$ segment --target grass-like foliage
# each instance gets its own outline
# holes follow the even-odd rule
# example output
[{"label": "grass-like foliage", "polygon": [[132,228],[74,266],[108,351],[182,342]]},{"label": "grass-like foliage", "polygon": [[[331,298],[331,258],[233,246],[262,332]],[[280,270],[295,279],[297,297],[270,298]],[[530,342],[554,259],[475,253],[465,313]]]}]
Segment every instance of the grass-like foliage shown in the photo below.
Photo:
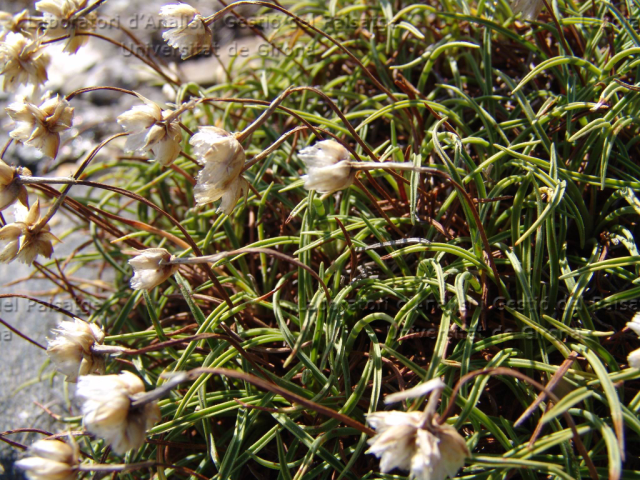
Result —
[{"label": "grass-like foliage", "polygon": [[[70,258],[36,259],[37,269],[87,310],[81,319],[101,326],[107,336],[95,354],[123,353],[104,357],[106,375],[130,370],[144,381],[146,392],[158,387],[160,420],[148,430],[144,444],[120,456],[73,409],[60,419],[60,432],[73,432],[85,478],[113,470],[121,478],[310,479],[388,479],[410,474],[399,468],[382,474],[378,457],[366,453],[373,432],[366,415],[383,410],[421,411],[426,394],[389,407],[383,398],[438,377],[445,383],[433,421],[450,425],[465,439],[470,453],[458,475],[462,478],[611,478],[639,478],[639,371],[626,358],[638,345],[638,336],[625,326],[638,308],[640,152],[639,3],[635,1],[550,1],[534,21],[517,21],[507,2],[453,0],[312,2],[238,2],[251,9],[201,13],[213,34],[225,15],[264,21],[262,54],[235,57],[226,67],[226,80],[211,87],[188,83],[143,50],[137,55],[158,73],[156,86],[171,85],[179,111],[180,154],[169,167],[139,156],[102,158],[89,151],[76,177],[61,188],[20,176],[33,205],[37,196],[42,208],[62,198],[58,215],[71,211],[75,229],[60,236],[86,239]],[[229,216],[208,204],[196,205],[194,186],[202,176],[191,137],[204,125],[241,133],[266,111],[265,117],[238,138],[246,152],[244,196],[233,197]],[[349,149],[352,184],[326,196],[303,187],[308,168],[297,154],[303,148],[333,138]],[[161,247],[172,255],[163,283],[149,291],[131,289],[130,250]],[[82,267],[96,272],[94,286],[69,278]],[[64,92],[70,103],[89,92]],[[413,472],[418,479],[441,478],[435,473]],[[142,414],[133,395],[129,415]],[[99,278],[106,274],[111,288],[103,288]],[[210,255],[208,264],[192,259]]]}]

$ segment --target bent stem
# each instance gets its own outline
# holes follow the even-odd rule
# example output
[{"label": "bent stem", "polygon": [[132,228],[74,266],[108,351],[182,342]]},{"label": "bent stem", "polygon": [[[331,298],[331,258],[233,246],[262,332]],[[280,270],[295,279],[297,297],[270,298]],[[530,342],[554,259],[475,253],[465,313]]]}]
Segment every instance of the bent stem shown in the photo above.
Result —
[{"label": "bent stem", "polygon": [[274,112],[280,104],[293,90],[290,87],[280,94],[277,98],[273,100],[269,106],[263,113],[241,132],[235,134],[236,138],[239,142],[243,142],[245,140],[263,124]]},{"label": "bent stem", "polygon": [[[52,206],[33,228],[33,234],[38,233],[50,220],[63,203],[73,184],[76,184],[70,182],[63,190]],[[101,149],[113,140],[122,136],[129,135],[123,132],[112,136],[105,140],[92,151],[75,173],[72,178],[73,180],[77,180],[89,164]],[[23,179],[31,177],[19,177]]]}]

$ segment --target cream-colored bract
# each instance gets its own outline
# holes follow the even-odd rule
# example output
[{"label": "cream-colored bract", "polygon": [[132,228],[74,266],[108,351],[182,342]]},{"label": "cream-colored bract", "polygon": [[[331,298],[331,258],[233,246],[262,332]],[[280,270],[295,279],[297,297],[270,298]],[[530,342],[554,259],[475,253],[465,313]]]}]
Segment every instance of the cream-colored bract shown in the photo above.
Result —
[{"label": "cream-colored bract", "polygon": [[152,150],[155,160],[164,166],[171,165],[179,155],[181,150],[182,132],[177,119],[166,121],[173,112],[169,111],[164,111],[156,104],[143,96],[137,95],[145,104],[136,106],[118,116],[117,121],[128,134],[125,149],[132,151],[147,152]]},{"label": "cream-colored bract", "polygon": [[31,172],[25,168],[14,168],[7,165],[4,161],[0,160],[0,212],[7,208],[19,199],[24,205],[27,201],[27,194],[26,187],[17,183],[16,179],[17,175],[30,176]]},{"label": "cream-colored bract", "polygon": [[28,479],[33,480],[73,480],[77,478],[76,468],[79,462],[79,451],[77,446],[74,442],[71,446],[63,441],[43,439],[36,442],[28,448],[28,456],[17,461],[14,465],[24,471]]},{"label": "cream-colored bract", "polygon": [[37,255],[41,255],[47,258],[51,258],[53,251],[53,241],[59,241],[51,232],[48,224],[42,226],[38,228],[37,226],[40,219],[40,211],[39,200],[36,200],[29,210],[19,201],[15,206],[15,222],[8,224],[0,229],[0,241],[7,242],[0,254],[0,262],[10,262],[16,259],[22,262],[30,265],[36,259]]},{"label": "cream-colored bract", "polygon": [[131,403],[134,395],[144,393],[144,385],[141,379],[131,372],[126,371],[116,375],[106,375],[102,376],[92,375],[81,376],[78,380],[76,394],[82,403],[81,407],[84,425],[89,432],[105,440],[112,448],[114,452],[121,455],[134,448],[138,448],[143,444],[146,437],[146,431],[154,425],[161,417],[157,402],[150,402],[138,408],[131,408]]},{"label": "cream-colored bract", "polygon": [[44,47],[41,43],[39,38],[34,39],[15,32],[8,32],[2,42],[0,42],[0,75],[4,76],[3,90],[8,91],[15,91],[19,85],[34,85],[36,88],[42,85],[48,80],[47,71],[50,61],[49,55],[44,51]]},{"label": "cream-colored bract", "polygon": [[440,379],[433,379],[412,389],[387,396],[386,404],[410,398],[415,398],[430,393],[429,402],[425,412],[384,411],[367,414],[367,424],[376,431],[376,435],[368,441],[370,447],[367,452],[376,455],[380,460],[380,469],[384,474],[396,469],[408,471],[411,479],[422,480],[442,480],[448,477],[454,477],[464,464],[465,460],[470,454],[463,437],[452,426],[435,422],[434,408],[445,385]]},{"label": "cream-colored bract", "polygon": [[159,265],[162,261],[167,262],[174,258],[166,249],[160,248],[150,248],[136,253],[138,254],[127,262],[133,267],[134,273],[129,285],[136,290],[150,290],[164,282],[172,275],[177,272],[178,265]]},{"label": "cream-colored bract", "polygon": [[351,185],[355,177],[355,171],[347,164],[350,157],[349,152],[340,144],[333,140],[325,140],[303,149],[298,154],[305,164],[307,168],[308,174],[301,177],[305,180],[304,187],[309,190],[314,190],[323,194],[329,194],[339,190],[343,190]]},{"label": "cream-colored bract", "polygon": [[69,37],[65,45],[64,51],[72,54],[76,53],[79,48],[87,43],[90,37],[87,35],[77,35],[78,33],[91,32],[95,29],[97,22],[97,18],[96,14],[92,12],[87,15],[76,15],[88,5],[87,0],[40,0],[35,5],[35,9],[44,14],[44,18],[45,34],[47,39],[55,39],[67,36]]},{"label": "cream-colored bract", "polygon": [[48,340],[47,354],[58,372],[65,374],[67,382],[76,383],[78,376],[104,372],[104,360],[102,355],[97,355],[92,352],[92,347],[96,344],[102,344],[105,334],[96,324],[90,324],[77,318],[72,321],[62,321],[53,331],[55,336]]},{"label": "cream-colored bract", "polygon": [[62,99],[57,96],[46,99],[38,106],[24,100],[10,104],[5,110],[14,122],[14,126],[9,135],[16,140],[41,151],[44,155],[56,159],[60,142],[60,133],[70,128],[72,124],[74,110],[66,99]]},{"label": "cream-colored bract", "polygon": [[193,56],[210,47],[212,40],[211,30],[205,23],[204,19],[196,9],[185,3],[177,3],[163,6],[160,11],[160,15],[169,29],[163,33],[163,38],[168,45],[178,50],[183,59]]},{"label": "cream-colored bract", "polygon": [[238,199],[242,196],[242,192],[247,188],[246,181],[240,177],[246,158],[244,149],[234,135],[216,127],[200,127],[197,133],[191,138],[190,142],[197,160],[203,167],[198,174],[194,192],[196,203],[200,205],[209,203],[222,199],[219,210],[227,214],[231,214]]}]

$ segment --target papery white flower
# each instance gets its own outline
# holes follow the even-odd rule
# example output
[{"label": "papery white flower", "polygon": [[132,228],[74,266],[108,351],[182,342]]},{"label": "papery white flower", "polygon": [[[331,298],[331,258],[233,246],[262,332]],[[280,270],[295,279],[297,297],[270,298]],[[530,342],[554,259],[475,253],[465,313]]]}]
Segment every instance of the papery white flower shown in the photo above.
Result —
[{"label": "papery white flower", "polygon": [[304,187],[309,190],[314,190],[323,194],[329,194],[349,187],[355,178],[355,170],[351,168],[348,164],[350,157],[349,153],[342,145],[335,141],[331,140],[324,140],[303,149],[298,154],[305,164],[309,173],[301,178],[305,179]]},{"label": "papery white flower", "polygon": [[150,248],[142,251],[136,251],[137,255],[128,262],[134,268],[134,275],[130,282],[130,286],[136,290],[150,290],[159,285],[165,281],[178,270],[178,265],[160,265],[161,261],[167,262],[176,258],[165,249],[161,248]]},{"label": "papery white flower", "polygon": [[77,381],[78,376],[104,372],[104,356],[93,353],[92,348],[95,344],[102,344],[105,334],[97,325],[88,323],[76,318],[72,321],[62,321],[54,331],[55,337],[48,340],[47,354],[58,372],[65,374],[67,382],[73,383]]},{"label": "papery white flower", "polygon": [[26,476],[31,480],[75,480],[77,477],[76,468],[79,463],[79,451],[77,446],[74,442],[71,446],[63,441],[43,439],[36,442],[28,448],[28,452],[29,456],[19,460],[15,463],[17,467],[25,471]]},{"label": "papery white flower", "polygon": [[49,259],[53,253],[52,241],[59,241],[51,232],[48,224],[38,227],[38,223],[40,219],[40,212],[39,201],[37,200],[29,209],[21,203],[15,204],[15,217],[16,221],[0,228],[0,240],[7,242],[4,248],[0,253],[0,262],[10,262],[17,258],[20,261],[29,265],[33,262],[37,255],[42,255]]},{"label": "papery white flower", "polygon": [[512,11],[516,16],[518,13],[522,13],[522,20],[536,20],[541,11],[544,6],[544,2],[541,0],[514,0],[512,7]]},{"label": "papery white flower", "polygon": [[165,26],[170,29],[163,33],[163,38],[169,46],[179,50],[181,57],[184,59],[195,55],[201,51],[210,47],[212,40],[212,36],[211,31],[205,23],[204,19],[196,9],[187,4],[181,3],[162,6],[160,12],[160,16],[164,18]]},{"label": "papery white flower", "polygon": [[631,367],[638,369],[640,369],[640,349],[637,349],[633,351],[628,355],[628,362]]},{"label": "papery white flower", "polygon": [[81,408],[86,429],[93,434],[104,439],[112,448],[114,452],[121,455],[134,448],[138,448],[143,444],[146,437],[146,431],[154,425],[161,417],[157,401],[150,402],[136,408],[132,407],[132,402],[138,396],[145,393],[144,385],[141,379],[131,372],[126,371],[116,375],[107,375],[101,376],[91,375],[81,376],[78,380],[76,394],[82,402]]},{"label": "papery white flower", "polygon": [[376,435],[368,441],[370,447],[367,453],[371,453],[380,458],[380,470],[385,474],[396,468],[410,472],[410,479],[425,480],[444,480],[447,476],[454,477],[464,464],[465,459],[470,453],[462,436],[450,425],[437,423],[433,410],[444,385],[438,378],[410,390],[386,397],[387,403],[421,396],[432,391],[426,412],[412,412],[392,411],[376,412],[367,415],[367,424],[376,431]]},{"label": "papery white flower", "polygon": [[636,312],[632,318],[630,322],[627,322],[627,326],[632,330],[639,336],[640,336],[640,312]]},{"label": "papery white flower", "polygon": [[198,133],[191,137],[190,142],[197,160],[204,168],[198,173],[196,186],[194,188],[194,196],[198,205],[210,203],[223,197],[223,203],[218,210],[230,214],[241,194],[241,190],[247,186],[240,177],[246,160],[245,152],[241,145],[234,135],[219,128],[209,126],[199,128]]},{"label": "papery white flower", "polygon": [[7,113],[15,123],[13,130],[10,132],[10,136],[20,142],[39,150],[45,155],[55,159],[60,143],[60,133],[70,128],[72,124],[74,111],[67,100],[56,96],[43,101],[40,106],[24,101],[12,103],[6,109]]},{"label": "papery white flower", "polygon": [[19,175],[26,176],[30,176],[31,172],[25,168],[13,168],[0,159],[0,211],[5,209],[19,199],[24,205],[27,200],[27,194],[26,187],[17,183],[15,178]]},{"label": "papery white flower", "polygon": [[47,71],[50,61],[50,57],[44,50],[45,47],[41,44],[39,38],[32,39],[25,36],[20,33],[8,32],[0,45],[0,64],[2,67],[0,71],[0,75],[4,76],[3,90],[8,91],[13,91],[20,85],[24,85],[31,84],[38,87],[47,81]]},{"label": "papery white flower", "polygon": [[165,166],[170,165],[179,155],[181,149],[182,133],[177,119],[164,121],[172,116],[172,111],[163,111],[158,105],[142,96],[138,95],[145,105],[135,106],[118,117],[117,121],[129,135],[125,145],[126,150],[145,152],[152,150],[156,161]]},{"label": "papery white flower", "polygon": [[29,13],[26,9],[16,14],[12,14],[5,12],[0,12],[0,41],[4,40],[4,39],[9,32],[20,33],[26,25],[25,24],[28,18]]},{"label": "papery white flower", "polygon": [[79,48],[88,42],[90,36],[84,35],[77,35],[77,33],[95,31],[97,20],[96,14],[92,12],[86,15],[75,15],[87,6],[87,0],[41,0],[35,3],[36,10],[44,13],[45,32],[47,39],[59,38],[68,35],[69,38],[65,45],[64,51],[70,53],[76,53]]}]

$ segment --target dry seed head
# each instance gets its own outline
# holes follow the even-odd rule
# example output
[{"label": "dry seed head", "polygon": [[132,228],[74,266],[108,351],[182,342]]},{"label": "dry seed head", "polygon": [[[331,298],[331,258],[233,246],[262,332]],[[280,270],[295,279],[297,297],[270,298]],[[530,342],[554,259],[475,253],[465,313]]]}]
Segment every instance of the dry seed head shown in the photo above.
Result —
[{"label": "dry seed head", "polygon": [[146,437],[146,431],[154,425],[161,417],[157,402],[153,401],[136,408],[131,408],[131,403],[137,394],[144,394],[144,385],[141,379],[131,372],[125,371],[118,375],[107,375],[101,376],[91,375],[81,376],[78,380],[76,393],[82,404],[83,421],[87,430],[95,435],[104,439],[112,448],[114,452],[121,455],[134,448],[138,448],[143,444]]},{"label": "dry seed head", "polygon": [[190,140],[196,159],[204,167],[197,175],[197,183],[194,189],[195,200],[198,205],[210,203],[222,198],[223,200],[219,210],[225,213],[230,214],[235,204],[242,194],[242,190],[246,188],[246,182],[241,177],[246,158],[244,149],[234,135],[216,127],[207,126],[199,128],[198,132]]},{"label": "dry seed head", "polygon": [[18,198],[23,204],[27,204],[27,193],[25,185],[18,184],[17,179],[18,175],[25,176],[30,176],[31,173],[28,169],[19,167],[17,168],[11,167],[0,159],[0,211],[2,211],[14,203]]},{"label": "dry seed head", "polygon": [[72,124],[74,111],[67,100],[56,95],[43,101],[39,107],[24,100],[13,103],[6,108],[8,114],[14,122],[14,126],[10,136],[20,142],[37,149],[47,156],[56,159],[60,142],[60,133],[70,128]]},{"label": "dry seed head", "polygon": [[27,457],[17,461],[15,464],[18,468],[22,469],[30,480],[74,480],[77,478],[76,469],[79,463],[79,453],[77,445],[74,443],[71,445],[59,440],[54,440],[44,439],[36,442],[29,447]]},{"label": "dry seed head", "polygon": [[50,57],[44,50],[45,47],[41,44],[39,38],[30,38],[20,33],[8,32],[0,45],[0,64],[1,68],[0,73],[4,78],[4,82],[3,87],[4,91],[15,91],[19,85],[32,85],[39,87],[47,81],[47,71],[50,61]]},{"label": "dry seed head", "polygon": [[314,190],[323,194],[329,194],[339,190],[343,190],[351,185],[355,177],[355,171],[348,164],[350,157],[349,153],[342,145],[335,141],[331,140],[324,140],[303,149],[298,154],[305,164],[309,173],[301,178],[305,179],[304,187],[309,190]]},{"label": "dry seed head", "polygon": [[159,285],[165,281],[178,270],[178,265],[161,265],[161,262],[167,262],[176,258],[165,249],[161,248],[151,248],[141,251],[134,251],[137,255],[128,262],[133,268],[134,274],[130,282],[131,287],[136,290],[150,290]]},{"label": "dry seed head", "polygon": [[211,31],[205,23],[204,19],[197,10],[189,5],[183,3],[164,5],[160,11],[160,15],[169,29],[163,33],[163,38],[169,46],[178,50],[183,59],[188,58],[210,47],[212,40],[212,36]]},{"label": "dry seed head", "polygon": [[78,376],[104,372],[104,359],[102,355],[93,354],[92,347],[96,344],[102,344],[105,335],[97,325],[85,322],[78,318],[73,321],[62,321],[54,331],[55,337],[48,340],[47,354],[58,372],[65,374],[67,382],[73,383],[77,381]]},{"label": "dry seed head", "polygon": [[126,150],[145,152],[152,151],[156,161],[165,166],[170,165],[179,155],[181,150],[182,132],[177,119],[168,122],[164,121],[174,112],[164,111],[157,105],[139,94],[139,98],[144,101],[144,105],[135,106],[118,117],[117,121],[129,135],[125,145]]},{"label": "dry seed head", "polygon": [[0,240],[7,242],[4,248],[0,253],[0,262],[10,262],[17,259],[22,262],[30,265],[39,254],[49,259],[53,253],[53,241],[59,241],[50,231],[48,224],[41,227],[37,227],[40,217],[40,212],[39,201],[37,200],[29,209],[19,202],[15,206],[15,217],[16,221],[1,228],[0,231]]},{"label": "dry seed head", "polygon": [[96,29],[97,17],[93,12],[87,15],[77,16],[76,14],[82,10],[87,6],[87,0],[40,0],[34,5],[37,11],[44,13],[45,33],[47,39],[54,39],[63,37],[68,35],[69,37],[65,45],[64,51],[72,54],[76,53],[79,48],[88,42],[89,36],[76,34],[82,32],[90,32]]}]

